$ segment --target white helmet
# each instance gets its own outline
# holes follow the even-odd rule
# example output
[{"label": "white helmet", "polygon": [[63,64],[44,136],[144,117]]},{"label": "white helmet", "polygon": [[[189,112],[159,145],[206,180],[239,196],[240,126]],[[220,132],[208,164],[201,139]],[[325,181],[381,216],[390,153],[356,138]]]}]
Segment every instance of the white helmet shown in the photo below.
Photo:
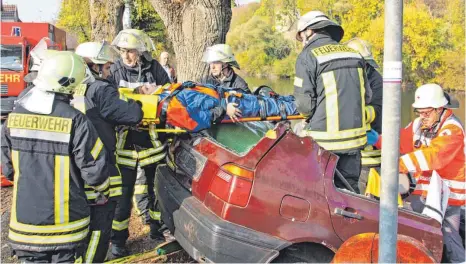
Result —
[{"label": "white helmet", "polygon": [[54,93],[73,94],[75,87],[85,81],[88,73],[86,64],[81,57],[70,51],[61,51],[56,54],[44,60],[38,72],[37,78],[32,83],[40,90]]},{"label": "white helmet", "polygon": [[303,41],[300,35],[300,33],[308,28],[313,29],[320,29],[328,27],[328,32],[335,41],[339,42],[342,38],[344,34],[343,28],[337,23],[330,20],[323,12],[319,11],[310,11],[299,18],[297,26],[297,30],[296,39],[301,42]]},{"label": "white helmet", "polygon": [[114,63],[119,57],[119,52],[113,47],[104,41],[102,42],[86,42],[81,44],[77,46],[75,53],[84,58],[87,58],[95,64],[106,64],[107,62]]},{"label": "white helmet", "polygon": [[218,62],[223,62],[229,64],[234,67],[240,69],[239,65],[237,62],[230,46],[226,44],[217,44],[207,48],[203,55],[202,61],[207,63]]},{"label": "white helmet", "polygon": [[433,108],[448,107],[448,101],[444,94],[442,87],[436,84],[426,84],[417,88],[415,95],[415,100],[411,107],[416,108]]},{"label": "white helmet", "polygon": [[368,64],[369,63],[372,67],[377,68],[379,68],[378,64],[376,63],[374,58],[372,54],[371,48],[372,48],[370,44],[366,41],[358,38],[353,38],[345,43],[347,46],[355,50],[361,54]]}]

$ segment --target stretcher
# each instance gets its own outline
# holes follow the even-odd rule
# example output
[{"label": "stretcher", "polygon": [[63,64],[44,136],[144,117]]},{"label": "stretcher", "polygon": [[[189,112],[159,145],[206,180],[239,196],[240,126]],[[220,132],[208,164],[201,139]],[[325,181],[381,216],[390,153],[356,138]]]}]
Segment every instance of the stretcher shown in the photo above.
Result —
[{"label": "stretcher", "polygon": [[[138,94],[134,93],[134,89],[128,88],[119,88],[120,94],[123,100],[132,99],[141,102],[144,115],[140,127],[146,130],[150,125],[168,124],[167,128],[162,128],[156,129],[157,132],[168,133],[174,133],[195,132],[210,127],[211,123],[208,111],[214,107],[221,106],[225,107],[228,102],[236,102],[242,107],[243,113],[251,114],[255,113],[259,116],[247,116],[239,118],[238,122],[269,121],[296,120],[306,118],[297,112],[292,101],[293,97],[288,97],[282,102],[276,102],[269,98],[258,98],[262,96],[256,96],[235,91],[222,92],[222,90],[214,87],[210,87],[189,83],[189,85],[177,83],[160,88],[150,95]],[[270,108],[281,114],[273,116],[267,116],[267,113],[271,113]],[[227,117],[220,123],[231,123],[234,122]],[[168,127],[176,127],[175,130]]]}]

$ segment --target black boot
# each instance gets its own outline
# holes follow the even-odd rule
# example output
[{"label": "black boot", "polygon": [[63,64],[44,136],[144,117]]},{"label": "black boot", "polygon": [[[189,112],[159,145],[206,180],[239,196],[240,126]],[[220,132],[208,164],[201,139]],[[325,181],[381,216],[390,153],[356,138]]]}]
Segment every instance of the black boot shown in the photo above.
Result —
[{"label": "black boot", "polygon": [[152,221],[150,224],[150,238],[154,240],[165,240],[165,238],[163,235],[162,225],[157,221]]},{"label": "black boot", "polygon": [[121,245],[113,244],[112,245],[111,251],[114,256],[120,258],[120,257],[124,257],[129,255],[129,253],[125,245]]}]

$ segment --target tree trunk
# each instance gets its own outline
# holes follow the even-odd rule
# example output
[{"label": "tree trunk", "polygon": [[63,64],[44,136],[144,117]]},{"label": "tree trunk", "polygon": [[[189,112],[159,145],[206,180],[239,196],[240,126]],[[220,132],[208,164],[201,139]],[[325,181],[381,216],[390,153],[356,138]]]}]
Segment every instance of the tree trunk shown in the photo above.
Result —
[{"label": "tree trunk", "polygon": [[152,5],[162,19],[166,27],[175,52],[176,60],[178,81],[181,82],[189,80],[198,81],[208,73],[208,65],[201,61],[203,53],[208,46],[220,43],[225,43],[227,33],[229,29],[232,15],[231,6],[231,0],[150,0]]},{"label": "tree trunk", "polygon": [[91,20],[92,36],[92,41],[99,41],[106,40],[111,42],[118,32],[123,29],[122,24],[122,18],[124,10],[124,4],[123,0],[89,0]]}]

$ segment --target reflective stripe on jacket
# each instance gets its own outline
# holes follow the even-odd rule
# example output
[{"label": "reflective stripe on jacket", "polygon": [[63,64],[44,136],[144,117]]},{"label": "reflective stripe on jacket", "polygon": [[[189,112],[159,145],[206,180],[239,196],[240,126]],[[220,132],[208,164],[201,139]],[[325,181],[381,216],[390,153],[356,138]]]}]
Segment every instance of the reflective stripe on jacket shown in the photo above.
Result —
[{"label": "reflective stripe on jacket", "polygon": [[[401,131],[400,140],[400,151],[402,155],[400,158],[399,169],[402,173],[413,172],[417,181],[416,189],[413,194],[426,196],[432,173],[435,169],[449,187],[451,191],[448,204],[460,206],[465,204],[466,198],[465,167],[465,158],[464,129],[461,123],[453,114],[451,110],[447,109],[442,115],[437,131],[433,131],[433,133],[424,133],[421,124],[421,119],[417,118]],[[376,145],[381,147],[381,140],[379,140]]]},{"label": "reflective stripe on jacket", "polygon": [[366,134],[365,105],[370,102],[371,92],[365,72],[365,62],[360,54],[347,46],[339,44],[326,35],[317,33],[310,40],[298,57],[296,64],[296,75],[294,85],[294,94],[299,112],[310,119],[310,129],[306,134],[311,136],[322,147],[335,153],[348,153],[361,150],[367,142]]},{"label": "reflective stripe on jacket", "polygon": [[[372,95],[370,104],[366,105],[366,122],[368,125],[366,128],[367,131],[374,128],[380,135],[382,127],[382,112],[383,90],[383,79],[379,72],[375,68],[368,64],[366,64],[366,70],[369,83],[372,91]],[[381,167],[381,151],[377,149],[372,146],[366,146],[361,152],[361,165],[365,167]]]},{"label": "reflective stripe on jacket", "polygon": [[[87,86],[82,87],[75,92],[75,99],[79,103],[74,105],[77,109],[86,114],[93,124],[103,142],[109,156],[108,164],[111,181],[111,188],[105,196],[113,197],[121,195],[121,175],[117,166],[117,159],[115,155],[116,149],[116,125],[137,125],[142,119],[142,114],[141,106],[134,101],[121,96],[116,87],[111,82],[97,78],[94,82]],[[87,186],[86,187],[86,196],[91,204],[95,203],[100,194]]]},{"label": "reflective stripe on jacket", "polygon": [[32,113],[18,105],[8,118],[3,127],[1,146],[2,162],[2,172],[9,179],[14,181],[13,199],[11,208],[10,229],[8,237],[13,250],[40,251],[50,251],[64,249],[73,249],[79,246],[88,234],[88,229],[90,218],[90,211],[85,195],[84,184],[103,194],[108,193],[110,182],[108,177],[107,154],[102,142],[90,121],[81,113],[69,105],[69,101],[55,100],[51,115],[43,115]]},{"label": "reflective stripe on jacket", "polygon": [[[151,127],[148,131],[143,131],[135,130],[125,127],[121,127],[118,132],[117,138],[116,159],[117,164],[131,168],[135,168],[137,164],[143,167],[157,163],[165,157],[165,142],[164,138],[160,138],[156,132],[155,127]],[[117,84],[119,87],[136,88],[144,84],[149,84],[162,85],[169,84],[170,80],[166,72],[157,60],[147,61],[141,56],[142,65],[138,65],[133,68],[125,65],[120,58],[116,63],[112,65],[111,70],[112,75],[109,77],[113,83]]]}]

